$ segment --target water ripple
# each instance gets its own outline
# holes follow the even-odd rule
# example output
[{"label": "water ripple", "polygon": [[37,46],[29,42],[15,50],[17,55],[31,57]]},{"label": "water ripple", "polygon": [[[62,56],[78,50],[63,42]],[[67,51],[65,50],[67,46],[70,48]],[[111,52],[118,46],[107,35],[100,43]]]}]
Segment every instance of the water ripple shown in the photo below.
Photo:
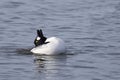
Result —
[{"label": "water ripple", "polygon": [[10,2],[5,3],[7,4],[3,4],[2,8],[16,8],[20,6],[25,4],[26,3],[21,2],[10,1]]},{"label": "water ripple", "polygon": [[[1,0],[0,3],[0,60],[0,80],[17,80],[18,78],[22,80],[34,80],[32,79],[39,80],[37,79],[46,80],[102,80],[119,80],[120,66],[120,39],[119,34],[120,36],[120,4],[120,0],[79,0],[50,0],[19,0],[21,1],[15,0]],[[34,45],[33,41],[36,35],[36,29],[42,29],[47,37],[54,36],[62,38],[65,42],[67,47],[68,52],[64,55],[48,56],[42,55],[36,56],[29,52]]]}]

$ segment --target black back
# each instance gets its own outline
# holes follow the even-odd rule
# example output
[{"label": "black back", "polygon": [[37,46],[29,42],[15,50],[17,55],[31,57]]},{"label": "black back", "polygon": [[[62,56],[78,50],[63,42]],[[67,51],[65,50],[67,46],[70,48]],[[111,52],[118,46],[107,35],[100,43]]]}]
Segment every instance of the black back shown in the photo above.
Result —
[{"label": "black back", "polygon": [[[39,46],[40,45],[45,44],[46,39],[47,39],[43,34],[42,30],[40,29],[41,30],[37,30],[37,36],[34,41],[35,46]],[[37,37],[41,38],[39,39],[41,40],[37,40]]]}]

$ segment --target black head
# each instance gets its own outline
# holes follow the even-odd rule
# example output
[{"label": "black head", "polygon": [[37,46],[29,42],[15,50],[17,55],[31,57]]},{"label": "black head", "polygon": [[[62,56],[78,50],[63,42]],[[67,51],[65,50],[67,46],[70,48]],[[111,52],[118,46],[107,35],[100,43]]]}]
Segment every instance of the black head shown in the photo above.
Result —
[{"label": "black head", "polygon": [[37,30],[37,36],[34,41],[35,46],[38,46],[44,44],[47,38],[45,37],[44,36],[42,30],[40,29],[41,30]]}]

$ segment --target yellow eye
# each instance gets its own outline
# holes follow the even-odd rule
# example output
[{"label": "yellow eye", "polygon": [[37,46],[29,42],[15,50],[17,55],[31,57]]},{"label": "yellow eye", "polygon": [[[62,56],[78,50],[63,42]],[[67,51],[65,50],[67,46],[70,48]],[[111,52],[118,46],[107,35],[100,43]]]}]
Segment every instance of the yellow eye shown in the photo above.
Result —
[{"label": "yellow eye", "polygon": [[36,44],[38,41],[39,40],[36,40]]}]

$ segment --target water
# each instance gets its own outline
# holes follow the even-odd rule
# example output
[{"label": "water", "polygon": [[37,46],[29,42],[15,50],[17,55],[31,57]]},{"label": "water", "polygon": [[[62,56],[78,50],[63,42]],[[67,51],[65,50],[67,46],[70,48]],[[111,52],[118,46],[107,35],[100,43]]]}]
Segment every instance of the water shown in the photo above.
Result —
[{"label": "water", "polygon": [[[0,3],[0,80],[120,80],[120,0],[63,0],[9,0],[1,0]],[[34,46],[33,41],[36,35],[36,29],[41,29],[39,28],[43,29],[44,33],[47,37],[56,36],[62,38],[66,43],[67,51],[68,49],[67,55],[51,56],[44,56],[26,55],[26,53],[29,54],[29,49]],[[41,60],[35,60],[36,58]]]}]

